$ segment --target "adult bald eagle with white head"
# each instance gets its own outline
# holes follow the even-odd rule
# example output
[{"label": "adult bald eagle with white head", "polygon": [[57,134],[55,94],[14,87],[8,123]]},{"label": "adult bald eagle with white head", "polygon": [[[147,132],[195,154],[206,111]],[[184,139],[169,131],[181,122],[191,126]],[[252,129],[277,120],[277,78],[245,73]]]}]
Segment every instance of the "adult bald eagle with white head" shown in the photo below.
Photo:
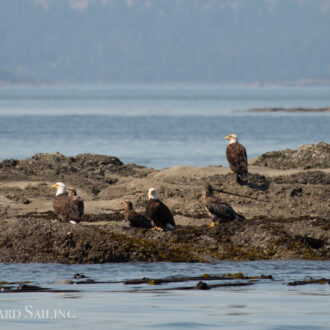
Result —
[{"label": "adult bald eagle with white head", "polygon": [[53,207],[55,212],[61,221],[66,222],[70,222],[74,224],[79,223],[84,212],[84,203],[81,197],[77,195],[76,191],[73,189],[69,190],[68,194],[65,184],[61,182],[58,182],[51,187],[56,189],[56,195],[53,201]]},{"label": "adult bald eagle with white head", "polygon": [[233,174],[236,174],[237,183],[242,184],[247,182],[248,176],[248,164],[247,153],[245,147],[238,142],[237,134],[231,134],[227,136],[226,135],[225,139],[229,140],[229,144],[227,145],[226,152],[226,156],[230,166],[230,168]]},{"label": "adult bald eagle with white head", "polygon": [[156,230],[162,230],[166,231],[175,229],[176,227],[173,216],[167,206],[161,202],[158,198],[158,191],[154,188],[150,188],[148,191],[148,197],[149,199],[146,208],[146,212],[148,217],[154,222]]}]

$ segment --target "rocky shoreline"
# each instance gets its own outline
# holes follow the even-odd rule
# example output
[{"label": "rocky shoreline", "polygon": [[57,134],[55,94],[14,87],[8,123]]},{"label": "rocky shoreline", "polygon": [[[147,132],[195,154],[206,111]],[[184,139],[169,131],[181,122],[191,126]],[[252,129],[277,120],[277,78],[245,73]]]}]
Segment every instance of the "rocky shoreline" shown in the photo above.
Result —
[{"label": "rocky shoreline", "polygon": [[306,108],[302,107],[292,108],[271,107],[268,107],[264,108],[257,108],[249,109],[248,112],[292,112],[330,112],[330,107],[318,108]]},{"label": "rocky shoreline", "polygon": [[[38,154],[26,160],[4,160],[0,165],[0,262],[23,262],[94,263],[139,261],[206,262],[216,260],[243,260],[300,258],[325,260],[330,258],[330,172],[329,145],[323,142],[315,145],[302,146],[295,150],[288,150],[264,154],[251,162],[248,185],[237,185],[228,168],[213,166],[200,168],[184,166],[157,170],[132,164],[124,164],[116,157],[89,154],[66,157],[60,154]],[[159,190],[160,198],[171,208],[178,228],[170,233],[129,227],[122,214],[124,200],[132,201],[137,211],[144,212],[147,199],[147,191],[151,186]],[[76,189],[85,201],[85,214],[80,225],[59,222],[52,210],[52,200],[54,193],[50,186],[58,180]],[[234,221],[209,228],[210,220],[201,203],[202,186],[208,180],[216,188],[216,194],[231,204],[234,209],[247,217],[245,222]]]},{"label": "rocky shoreline", "polygon": [[296,150],[292,150],[288,149],[283,151],[274,151],[265,153],[256,159],[253,164],[255,165],[273,168],[274,169],[282,169],[282,170],[298,168],[309,169],[324,168],[329,168],[330,160],[330,145],[324,142],[321,142],[314,145],[303,145],[299,146]]}]

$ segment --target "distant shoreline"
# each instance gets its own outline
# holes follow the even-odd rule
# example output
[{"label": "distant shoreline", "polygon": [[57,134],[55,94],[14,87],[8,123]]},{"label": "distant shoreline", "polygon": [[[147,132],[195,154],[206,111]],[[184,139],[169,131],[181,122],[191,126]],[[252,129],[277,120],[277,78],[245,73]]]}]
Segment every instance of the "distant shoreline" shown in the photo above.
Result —
[{"label": "distant shoreline", "polygon": [[263,108],[255,108],[247,110],[249,112],[330,112],[330,107],[318,108],[305,108],[301,107],[293,108],[281,108],[273,107],[275,108],[270,107],[267,107]]},{"label": "distant shoreline", "polygon": [[191,80],[193,81],[185,80],[161,80],[157,81],[147,80],[141,80],[137,81],[131,80],[95,81],[92,80],[87,82],[73,81],[64,80],[56,81],[19,80],[12,81],[10,80],[4,80],[0,78],[0,87],[63,87],[73,86],[77,87],[94,86],[139,86],[143,87],[150,86],[155,87],[181,86],[185,87],[189,86],[194,87],[200,87],[204,88],[209,86],[214,87],[236,87],[259,88],[267,88],[280,87],[284,88],[299,87],[307,88],[312,87],[330,87],[330,80],[300,81],[301,80],[287,81],[220,81],[205,81]]}]

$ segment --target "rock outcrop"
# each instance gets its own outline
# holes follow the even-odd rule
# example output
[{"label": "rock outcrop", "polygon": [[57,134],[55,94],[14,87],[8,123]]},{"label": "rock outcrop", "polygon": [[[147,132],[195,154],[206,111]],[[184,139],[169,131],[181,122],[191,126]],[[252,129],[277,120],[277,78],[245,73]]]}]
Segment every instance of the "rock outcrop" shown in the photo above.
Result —
[{"label": "rock outcrop", "polygon": [[300,168],[305,169],[326,168],[330,168],[330,144],[323,142],[315,144],[301,145],[295,150],[288,149],[283,151],[274,151],[265,153],[260,156],[255,160],[253,164],[260,166],[265,166],[276,169],[291,169]]},{"label": "rock outcrop", "polygon": [[[38,154],[27,160],[6,160],[0,163],[0,262],[35,262],[90,263],[138,261],[160,261],[191,262],[229,259],[234,260],[275,259],[285,258],[330,259],[330,158],[329,145],[325,143],[300,147],[296,150],[288,150],[263,154],[249,169],[249,179],[247,185],[238,185],[227,168],[213,166],[201,168],[189,167],[174,167],[159,171],[132,164],[124,164],[116,157],[88,154],[66,157],[60,154]],[[136,210],[144,214],[147,198],[147,189],[154,186],[160,193],[160,198],[172,210],[178,228],[168,233],[130,227],[124,219],[122,201],[127,200],[132,201]],[[59,222],[52,210],[53,191],[50,186],[57,181],[62,181],[78,190],[85,202],[85,214],[80,225]],[[244,215],[247,220],[221,223],[212,228],[207,226],[211,221],[201,202],[204,181],[210,182],[215,190],[215,194],[229,203],[238,212]]]}]

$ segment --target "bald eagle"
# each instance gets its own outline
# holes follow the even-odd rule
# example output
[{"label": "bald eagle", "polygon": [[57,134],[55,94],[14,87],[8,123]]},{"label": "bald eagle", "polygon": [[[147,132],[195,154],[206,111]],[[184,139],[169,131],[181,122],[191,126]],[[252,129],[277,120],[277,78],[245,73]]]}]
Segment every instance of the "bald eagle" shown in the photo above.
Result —
[{"label": "bald eagle", "polygon": [[149,199],[146,208],[147,216],[152,219],[156,227],[155,229],[162,230],[166,231],[175,229],[176,227],[173,216],[167,206],[161,202],[158,198],[158,192],[153,188],[148,189],[148,197]]},{"label": "bald eagle", "polygon": [[77,195],[75,189],[70,189],[68,194],[65,184],[61,182],[58,182],[51,187],[56,189],[56,195],[53,201],[53,207],[55,212],[61,221],[66,222],[70,221],[70,222],[75,224],[80,222],[82,216],[84,212],[84,203],[81,197]]},{"label": "bald eagle", "polygon": [[241,184],[247,182],[248,170],[248,164],[247,155],[245,147],[238,142],[237,135],[233,134],[228,135],[224,138],[229,140],[229,144],[227,145],[226,152],[226,156],[233,174],[236,174],[236,179],[237,183]]},{"label": "bald eagle", "polygon": [[204,183],[204,189],[202,195],[202,202],[205,208],[211,217],[212,217],[213,221],[210,225],[211,227],[214,226],[216,221],[223,222],[229,222],[233,220],[245,220],[244,216],[241,215],[235,212],[233,208],[227,203],[219,198],[213,196],[213,188],[210,183]]},{"label": "bald eagle", "polygon": [[66,188],[66,193],[67,191],[68,196],[77,196],[77,193],[75,189],[71,188]]},{"label": "bald eagle", "polygon": [[130,226],[134,227],[143,228],[151,228],[153,227],[151,223],[146,217],[141,214],[137,213],[133,208],[132,202],[128,201],[124,201],[123,203],[125,206],[124,213],[125,219],[129,222]]}]

